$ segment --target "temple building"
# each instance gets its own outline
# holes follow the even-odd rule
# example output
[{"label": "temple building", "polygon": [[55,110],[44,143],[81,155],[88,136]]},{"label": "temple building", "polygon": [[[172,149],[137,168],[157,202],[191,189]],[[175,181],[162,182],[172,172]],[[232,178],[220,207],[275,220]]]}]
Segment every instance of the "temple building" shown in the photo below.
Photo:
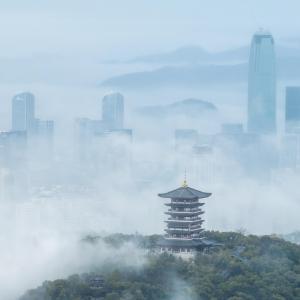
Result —
[{"label": "temple building", "polygon": [[181,256],[192,256],[199,251],[205,251],[216,244],[205,239],[202,235],[203,230],[202,225],[203,221],[202,216],[204,212],[201,207],[205,204],[200,200],[211,196],[211,194],[194,189],[188,186],[185,179],[182,187],[166,193],[159,194],[159,197],[172,199],[170,200],[172,201],[165,204],[168,208],[166,213],[169,217],[165,222],[167,223],[166,234],[163,239],[160,240],[157,245],[160,252],[166,252],[180,255]]}]

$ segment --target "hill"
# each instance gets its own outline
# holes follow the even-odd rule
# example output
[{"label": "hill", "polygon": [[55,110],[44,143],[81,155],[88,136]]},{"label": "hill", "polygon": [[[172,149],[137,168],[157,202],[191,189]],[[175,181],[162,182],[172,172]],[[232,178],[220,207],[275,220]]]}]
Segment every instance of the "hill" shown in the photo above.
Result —
[{"label": "hill", "polygon": [[[200,46],[196,45],[187,46],[178,48],[172,51],[141,56],[136,57],[128,60],[122,63],[128,63],[171,64],[179,64],[186,63],[184,64],[205,63],[223,63],[246,62],[248,61],[250,50],[250,46],[244,46],[237,48],[233,48],[221,51],[211,52],[204,49]],[[276,55],[278,59],[287,59],[291,58],[299,60],[300,58],[300,53],[299,49],[295,48],[290,48],[280,45],[276,45]]]},{"label": "hill", "polygon": [[237,82],[244,82],[247,78],[247,64],[238,64],[234,65],[203,65],[181,66],[168,66],[149,71],[128,73],[121,75],[112,77],[102,82],[101,86],[107,87],[138,88],[147,88],[173,86],[173,85],[180,86],[195,86],[211,84],[218,82],[226,83]]},{"label": "hill", "polygon": [[235,49],[231,49],[224,51],[214,53],[204,50],[202,47],[194,45],[195,46],[188,46],[179,48],[169,52],[153,54],[151,55],[140,56],[127,61],[129,63],[155,63],[168,64],[189,63],[217,62],[240,61],[246,60],[249,53],[249,47],[243,47]]},{"label": "hill", "polygon": [[[158,255],[148,254],[146,262],[140,268],[133,267],[121,268],[117,266],[103,266],[88,274],[74,275],[66,279],[58,279],[54,281],[47,281],[41,286],[36,289],[28,291],[20,300],[65,300],[69,299],[84,300],[93,299],[116,300],[122,299],[143,300],[172,300],[176,299],[195,300],[244,300],[275,300],[300,299],[300,246],[283,240],[275,236],[256,236],[252,235],[246,236],[240,233],[229,232],[225,233],[215,232],[205,232],[206,237],[223,244],[223,246],[209,254],[199,254],[192,260],[187,261],[167,254]],[[139,247],[152,248],[159,236],[131,236],[118,234],[106,237],[105,242],[114,247],[119,247],[125,242],[132,241]],[[97,243],[101,237],[89,237],[83,242]]]},{"label": "hill", "polygon": [[217,110],[216,106],[213,103],[199,99],[190,98],[180,101],[178,101],[168,105],[144,106],[138,109],[138,113],[142,114],[144,116],[158,118],[164,118],[169,116],[184,115],[190,117],[188,118],[194,117],[198,118],[202,114],[208,112],[216,112]]}]

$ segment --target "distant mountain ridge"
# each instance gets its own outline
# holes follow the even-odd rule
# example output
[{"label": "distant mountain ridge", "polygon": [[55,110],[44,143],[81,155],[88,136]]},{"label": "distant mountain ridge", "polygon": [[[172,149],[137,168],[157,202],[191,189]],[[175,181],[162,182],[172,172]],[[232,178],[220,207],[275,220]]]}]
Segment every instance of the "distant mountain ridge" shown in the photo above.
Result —
[{"label": "distant mountain ridge", "polygon": [[237,64],[235,65],[206,65],[184,66],[171,66],[159,68],[152,71],[136,72],[126,74],[112,77],[102,82],[101,86],[109,87],[136,88],[149,88],[167,86],[172,86],[176,85],[181,86],[198,86],[204,84],[212,84],[218,82],[226,83],[239,81],[242,82],[247,79],[247,64]]},{"label": "distant mountain ridge", "polygon": [[189,98],[184,100],[175,102],[168,105],[146,106],[139,108],[138,112],[150,117],[164,118],[165,117],[179,115],[186,115],[190,117],[198,117],[202,114],[208,112],[216,112],[217,110],[216,106],[212,103],[207,101],[202,100],[193,98]]},{"label": "distant mountain ridge", "polygon": [[[112,60],[108,63],[143,63],[166,64],[180,64],[185,63],[189,64],[202,63],[228,63],[247,62],[249,57],[250,50],[250,46],[244,46],[215,52],[207,51],[203,47],[196,45],[191,45],[178,48],[172,51],[165,52],[139,56],[124,61]],[[288,48],[281,45],[277,45],[276,50],[277,58],[280,59],[292,58],[296,58],[300,59],[300,49],[292,48]]]},{"label": "distant mountain ridge", "polygon": [[215,53],[204,50],[201,46],[188,46],[179,48],[173,51],[157,54],[148,55],[144,56],[140,56],[133,59],[126,61],[129,63],[191,63],[200,63],[207,62],[226,61],[231,60],[244,61],[248,55],[249,51],[249,47],[243,47],[224,51]]},{"label": "distant mountain ridge", "polygon": [[[173,86],[182,87],[186,86],[191,87],[207,85],[246,82],[248,74],[248,63],[228,64],[201,64],[179,65],[172,65],[159,68],[149,71],[137,72],[129,73],[109,78],[101,83],[100,86],[119,88],[136,88],[153,88]],[[291,55],[284,58],[277,58],[277,79],[300,80],[300,54],[299,57],[292,56],[293,52]]]}]

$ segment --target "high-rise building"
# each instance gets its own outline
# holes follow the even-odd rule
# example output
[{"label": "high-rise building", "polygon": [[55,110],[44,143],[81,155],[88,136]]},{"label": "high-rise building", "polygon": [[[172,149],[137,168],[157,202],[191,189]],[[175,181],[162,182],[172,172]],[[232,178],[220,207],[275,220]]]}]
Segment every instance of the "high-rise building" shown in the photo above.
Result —
[{"label": "high-rise building", "polygon": [[102,104],[102,119],[105,123],[109,131],[110,130],[116,130],[123,129],[124,123],[124,98],[122,94],[118,93],[113,93],[108,95],[104,96]]},{"label": "high-rise building", "polygon": [[296,87],[287,87],[286,90],[286,94],[285,113],[285,128],[287,133],[300,133],[300,87],[298,86]]},{"label": "high-rise building", "polygon": [[261,30],[253,35],[251,46],[249,63],[248,86],[248,131],[253,133],[266,134],[271,134],[276,132],[276,74],[275,61],[274,40],[272,35],[268,32]]},{"label": "high-rise building", "polygon": [[24,92],[18,94],[13,97],[12,102],[12,130],[15,131],[26,131],[30,132],[34,130],[35,128],[35,98],[33,94],[28,92]]}]

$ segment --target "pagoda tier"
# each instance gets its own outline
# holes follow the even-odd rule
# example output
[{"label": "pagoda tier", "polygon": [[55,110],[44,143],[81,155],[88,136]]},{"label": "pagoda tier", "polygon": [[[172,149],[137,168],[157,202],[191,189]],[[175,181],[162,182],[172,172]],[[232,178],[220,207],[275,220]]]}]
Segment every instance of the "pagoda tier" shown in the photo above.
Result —
[{"label": "pagoda tier", "polygon": [[170,216],[165,222],[168,226],[165,230],[166,234],[163,240],[159,244],[161,248],[161,251],[182,252],[188,252],[199,249],[202,249],[207,246],[203,241],[201,234],[203,230],[202,225],[204,221],[201,217],[205,212],[200,208],[205,204],[198,200],[209,197],[212,194],[199,191],[189,187],[185,183],[182,187],[167,193],[159,194],[160,197],[172,199],[170,202],[165,204],[169,209],[164,213]]},{"label": "pagoda tier", "polygon": [[198,210],[183,210],[185,211],[177,210],[168,210],[165,214],[173,216],[180,216],[184,217],[187,216],[196,216],[200,215],[204,213],[204,211],[200,209],[196,209]]},{"label": "pagoda tier", "polygon": [[170,203],[165,203],[166,206],[177,207],[197,207],[205,205],[203,204],[205,203],[193,202],[177,202],[173,201]]},{"label": "pagoda tier", "polygon": [[165,232],[170,233],[199,233],[205,230],[200,226],[194,226],[196,227],[186,228],[176,228],[174,227],[165,229]]},{"label": "pagoda tier", "polygon": [[168,226],[177,227],[185,227],[192,226],[198,224],[202,224],[204,222],[203,220],[199,218],[196,218],[192,220],[191,219],[187,220],[169,219],[165,221],[168,225]]}]

